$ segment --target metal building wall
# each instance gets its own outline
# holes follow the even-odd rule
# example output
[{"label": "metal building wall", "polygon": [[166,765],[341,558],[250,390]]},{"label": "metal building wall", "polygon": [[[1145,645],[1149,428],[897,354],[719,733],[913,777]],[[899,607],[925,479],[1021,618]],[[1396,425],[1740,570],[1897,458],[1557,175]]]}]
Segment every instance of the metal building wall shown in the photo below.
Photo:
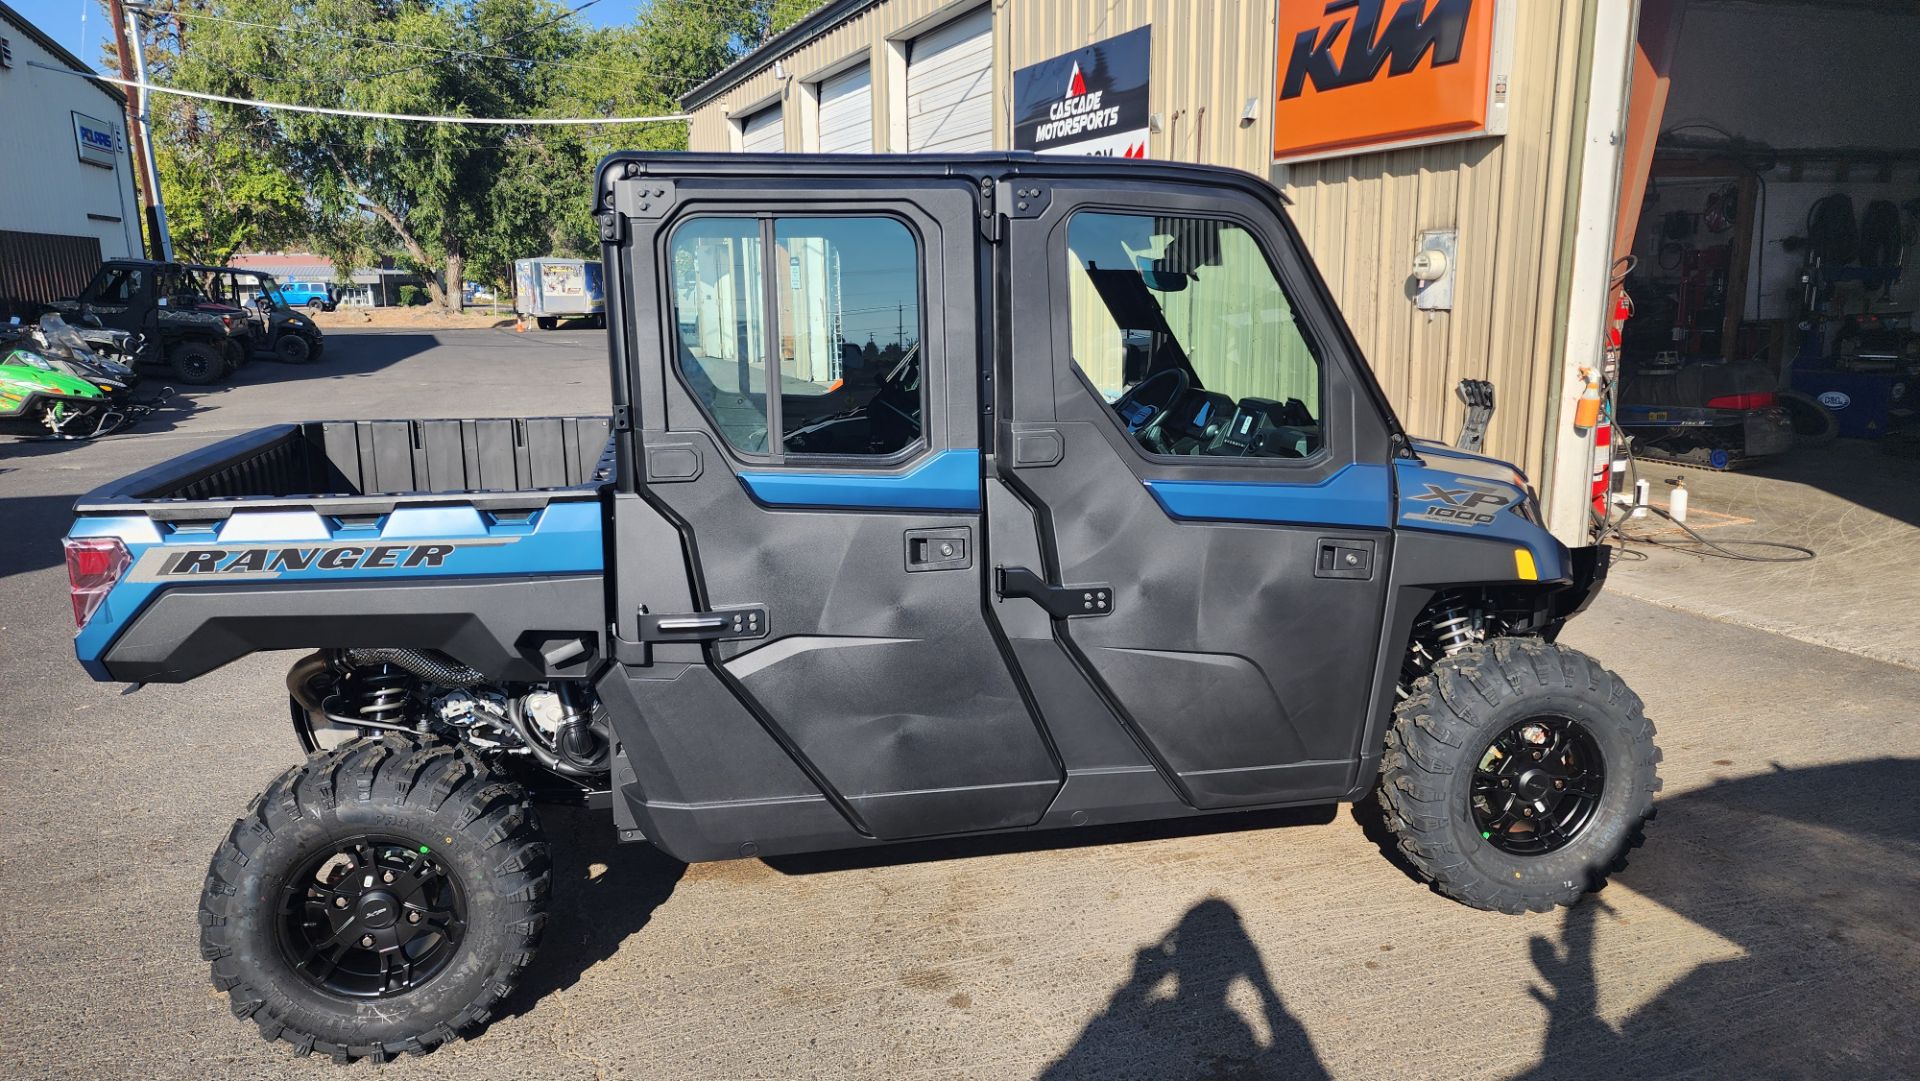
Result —
[{"label": "metal building wall", "polygon": [[[1452,389],[1462,377],[1493,380],[1499,405],[1485,444],[1487,454],[1516,461],[1539,483],[1544,473],[1550,404],[1562,391],[1555,355],[1555,301],[1562,288],[1562,249],[1577,92],[1580,0],[1526,0],[1506,5],[1515,25],[1507,135],[1276,168],[1274,177],[1294,202],[1294,218],[1386,391],[1411,432],[1451,440],[1464,416]],[[1453,309],[1432,314],[1417,310],[1409,298],[1410,268],[1421,230],[1458,229]]]},{"label": "metal building wall", "polygon": [[[871,62],[875,150],[904,150],[904,116],[894,107],[897,95],[904,96],[905,42],[911,33],[982,6],[975,0],[888,0],[862,11],[795,50],[765,57],[765,67],[693,111],[688,145],[694,150],[723,151],[737,148],[732,118],[779,101],[785,104],[786,148],[794,153],[812,149],[817,135],[817,103],[811,99],[814,84],[858,56]],[[790,78],[784,81],[775,78],[772,68],[776,59]],[[996,15],[996,49],[1005,40]]]}]

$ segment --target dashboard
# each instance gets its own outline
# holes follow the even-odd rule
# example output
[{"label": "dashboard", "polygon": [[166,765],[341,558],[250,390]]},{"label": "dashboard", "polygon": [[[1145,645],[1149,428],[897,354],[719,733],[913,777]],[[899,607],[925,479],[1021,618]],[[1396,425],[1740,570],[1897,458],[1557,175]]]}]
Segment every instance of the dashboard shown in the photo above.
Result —
[{"label": "dashboard", "polygon": [[1301,458],[1311,454],[1320,447],[1320,426],[1304,403],[1294,397],[1283,401],[1249,396],[1236,401],[1216,392],[1192,389],[1171,405],[1159,422],[1137,433],[1145,446],[1156,453],[1215,456]]}]

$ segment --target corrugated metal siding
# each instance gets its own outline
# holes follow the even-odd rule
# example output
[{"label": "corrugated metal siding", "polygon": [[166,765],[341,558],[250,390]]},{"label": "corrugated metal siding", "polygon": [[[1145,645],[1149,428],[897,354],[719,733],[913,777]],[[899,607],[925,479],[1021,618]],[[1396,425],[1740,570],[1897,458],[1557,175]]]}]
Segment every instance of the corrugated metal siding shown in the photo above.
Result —
[{"label": "corrugated metal siding", "polygon": [[[865,57],[872,66],[876,150],[904,149],[904,123],[899,125],[898,144],[890,142],[890,123],[905,95],[904,39],[910,30],[918,34],[980,6],[975,0],[891,0],[861,12],[798,49],[765,57],[765,67],[693,111],[688,144],[694,150],[724,151],[732,147],[729,114],[780,93],[793,122],[786,124],[788,150],[807,151],[800,122],[797,84],[856,56]],[[777,59],[792,77],[784,85],[773,77],[772,64]],[[996,128],[996,141],[1005,138]]]},{"label": "corrugated metal siding", "polygon": [[[1275,9],[1274,0],[1220,0],[1206,4],[1189,0],[1010,0],[1003,9],[1003,38],[1011,55],[1001,68],[997,145],[1008,145],[1012,71],[1145,25],[1151,25],[1150,108],[1163,116],[1162,131],[1149,135],[1148,155],[1155,158],[1229,165],[1264,175],[1272,153],[1267,98],[1272,94]],[[1255,119],[1243,124],[1241,117],[1249,98],[1255,102]]]},{"label": "corrugated metal siding", "polygon": [[[1274,177],[1295,203],[1293,215],[1376,373],[1410,430],[1451,439],[1463,417],[1452,389],[1461,377],[1491,378],[1500,402],[1485,446],[1539,476],[1544,466],[1548,401],[1557,391],[1553,301],[1561,288],[1560,257],[1577,91],[1580,0],[1506,0],[1514,26],[1507,135],[1291,166]],[[1151,157],[1229,165],[1269,176],[1277,0],[1005,0],[995,12],[995,146],[1009,146],[1012,71],[1145,24],[1152,26],[1151,107],[1163,120],[1147,148]],[[900,130],[890,111],[898,107],[889,82],[905,75],[888,41],[970,5],[921,0],[888,0],[865,11],[780,60],[801,79],[865,49],[874,63],[876,131]],[[1430,314],[1415,309],[1409,297],[1410,266],[1420,231],[1455,228],[1459,235],[1454,309]],[[729,146],[724,107],[756,104],[779,87],[765,69],[694,112],[691,146],[721,150]]]},{"label": "corrugated metal siding", "polygon": [[[1554,298],[1560,287],[1559,265],[1577,78],[1579,0],[1530,0],[1506,5],[1515,23],[1508,134],[1498,137],[1294,165],[1277,176],[1295,204],[1293,215],[1377,375],[1410,431],[1450,440],[1464,417],[1452,389],[1462,377],[1494,380],[1499,404],[1485,445],[1488,453],[1516,461],[1538,479],[1544,463],[1548,401],[1558,391],[1552,354]],[[1430,314],[1413,308],[1406,291],[1419,231],[1458,229],[1454,308]]]},{"label": "corrugated metal siding", "polygon": [[97,238],[89,236],[67,236],[0,230],[0,322],[18,314],[23,320],[30,318],[40,305],[79,294],[102,263],[100,244]]}]

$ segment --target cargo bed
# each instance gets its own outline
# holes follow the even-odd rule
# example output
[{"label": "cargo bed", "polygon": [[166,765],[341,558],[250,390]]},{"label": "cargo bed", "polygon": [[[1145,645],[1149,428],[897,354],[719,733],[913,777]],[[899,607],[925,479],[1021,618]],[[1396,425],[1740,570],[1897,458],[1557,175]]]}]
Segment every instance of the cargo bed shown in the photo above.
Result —
[{"label": "cargo bed", "polygon": [[163,462],[85,494],[75,506],[79,514],[138,511],[157,519],[224,517],[233,510],[323,506],[336,513],[379,513],[405,503],[442,502],[452,495],[482,509],[539,507],[558,494],[595,492],[614,476],[608,417],[548,417],[471,419],[322,421],[265,427]]}]

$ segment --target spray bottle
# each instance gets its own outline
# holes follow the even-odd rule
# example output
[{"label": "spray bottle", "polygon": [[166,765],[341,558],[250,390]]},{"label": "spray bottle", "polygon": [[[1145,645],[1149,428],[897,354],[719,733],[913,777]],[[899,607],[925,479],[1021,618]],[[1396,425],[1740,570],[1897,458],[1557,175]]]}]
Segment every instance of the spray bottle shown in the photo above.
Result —
[{"label": "spray bottle", "polygon": [[1576,428],[1591,430],[1596,426],[1600,415],[1601,401],[1598,377],[1592,368],[1583,367],[1578,370],[1584,386],[1576,405],[1574,424]]},{"label": "spray bottle", "polygon": [[1687,517],[1689,493],[1683,477],[1676,477],[1670,482],[1673,486],[1668,511],[1671,519],[1677,523],[1684,523]]}]

